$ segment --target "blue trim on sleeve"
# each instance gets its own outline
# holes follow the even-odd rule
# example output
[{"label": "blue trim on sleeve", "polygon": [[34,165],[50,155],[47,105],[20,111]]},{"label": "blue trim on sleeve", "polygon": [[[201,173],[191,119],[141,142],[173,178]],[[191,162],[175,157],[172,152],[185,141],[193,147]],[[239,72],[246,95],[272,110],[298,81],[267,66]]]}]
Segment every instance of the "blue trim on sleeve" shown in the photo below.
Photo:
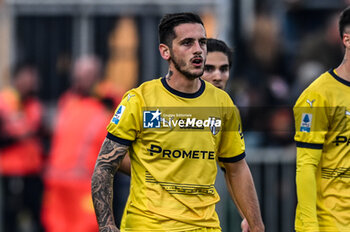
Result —
[{"label": "blue trim on sleeve", "polygon": [[123,145],[129,146],[131,145],[133,141],[128,140],[117,137],[112,134],[108,132],[107,136],[105,136],[109,139],[110,139],[115,142],[119,143]]},{"label": "blue trim on sleeve", "polygon": [[228,158],[219,157],[218,159],[220,162],[224,162],[229,163],[237,162],[245,158],[246,155],[244,151],[243,153],[237,156]]},{"label": "blue trim on sleeve", "polygon": [[323,148],[323,144],[306,143],[304,143],[306,142],[296,142],[296,146],[302,148],[318,149],[322,149]]}]

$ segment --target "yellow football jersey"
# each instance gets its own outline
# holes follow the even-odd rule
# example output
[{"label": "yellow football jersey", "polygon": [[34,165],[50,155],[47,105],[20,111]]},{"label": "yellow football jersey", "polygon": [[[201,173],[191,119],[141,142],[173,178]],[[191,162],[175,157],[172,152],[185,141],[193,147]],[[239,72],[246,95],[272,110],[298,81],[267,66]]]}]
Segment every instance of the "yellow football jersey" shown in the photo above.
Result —
[{"label": "yellow football jersey", "polygon": [[243,159],[245,155],[244,141],[241,137],[239,129],[240,125],[239,114],[230,97],[223,91],[201,80],[201,87],[196,93],[190,94],[181,93],[171,88],[163,77],[147,82],[125,94],[124,98],[116,110],[115,114],[107,128],[108,132],[107,137],[122,144],[130,145],[131,173],[131,180],[130,193],[121,224],[121,231],[181,231],[192,230],[204,227],[220,229],[218,217],[215,211],[215,205],[220,199],[214,187],[217,172],[216,157],[222,162],[233,162]]},{"label": "yellow football jersey", "polygon": [[[338,76],[333,69],[323,74],[310,85],[301,95],[294,106],[294,110],[296,130],[295,138],[297,145],[297,184],[298,204],[296,212],[295,227],[296,231],[350,231],[350,143],[350,82],[346,81]],[[312,175],[316,175],[315,189],[311,183],[313,180]]]}]

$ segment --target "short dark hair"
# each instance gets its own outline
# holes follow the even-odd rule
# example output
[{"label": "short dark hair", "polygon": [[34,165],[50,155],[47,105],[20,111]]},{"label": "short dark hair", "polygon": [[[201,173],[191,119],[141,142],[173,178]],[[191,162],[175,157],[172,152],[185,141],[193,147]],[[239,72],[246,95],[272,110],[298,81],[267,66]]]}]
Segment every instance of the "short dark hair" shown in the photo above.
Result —
[{"label": "short dark hair", "polygon": [[181,24],[190,23],[196,23],[200,24],[204,26],[204,25],[199,15],[193,13],[187,12],[182,12],[184,13],[179,13],[167,14],[163,16],[158,26],[158,30],[159,42],[171,47],[173,39],[177,36],[176,35],[174,29],[177,26]]},{"label": "short dark hair", "polygon": [[226,43],[221,40],[210,38],[207,41],[207,51],[208,53],[213,52],[220,52],[224,53],[227,57],[229,62],[229,67],[233,66],[232,65],[232,61],[233,51],[230,47],[228,47]]},{"label": "short dark hair", "polygon": [[343,39],[343,36],[345,28],[350,25],[350,7],[348,7],[342,11],[340,16],[339,23],[339,30],[341,39]]}]

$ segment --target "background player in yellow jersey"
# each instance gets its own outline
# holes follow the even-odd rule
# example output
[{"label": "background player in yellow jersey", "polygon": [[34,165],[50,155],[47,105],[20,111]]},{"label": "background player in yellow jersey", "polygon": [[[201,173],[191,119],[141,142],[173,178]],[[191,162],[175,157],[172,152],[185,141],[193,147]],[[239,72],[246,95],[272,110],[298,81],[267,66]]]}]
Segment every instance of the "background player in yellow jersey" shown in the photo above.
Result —
[{"label": "background player in yellow jersey", "polygon": [[350,231],[350,137],[350,8],[346,8],[340,15],[339,26],[340,35],[345,48],[345,54],[342,63],[336,68],[324,73],[319,77],[301,94],[294,107],[294,111],[296,127],[297,161],[296,179],[298,203],[296,211],[295,228],[298,232],[318,231],[323,232],[337,231],[346,232]]},{"label": "background player in yellow jersey", "polygon": [[[207,56],[204,68],[204,72],[201,78],[209,82],[215,86],[219,88],[224,90],[226,88],[227,82],[229,79],[230,69],[232,65],[232,61],[233,53],[231,49],[226,45],[226,43],[220,40],[216,39],[209,38],[207,41]],[[243,218],[243,220],[241,224],[242,232],[249,232],[249,226],[247,221],[239,208],[240,213]],[[225,173],[225,178],[227,186],[231,186],[230,185],[229,179],[224,168],[224,164],[221,162],[219,162],[220,167],[222,168]],[[232,199],[235,200],[233,193],[230,187],[228,187],[228,190]]]},{"label": "background player in yellow jersey", "polygon": [[[112,177],[129,149],[131,164],[131,186],[129,199],[122,220],[121,231],[221,231],[215,210],[215,205],[219,199],[214,186],[216,171],[215,157],[218,156],[220,160],[224,161],[234,195],[248,222],[252,231],[264,231],[254,186],[249,169],[245,161],[244,144],[238,132],[237,111],[228,95],[198,78],[202,75],[206,54],[206,36],[202,21],[197,15],[189,13],[164,15],[159,26],[160,50],[161,56],[170,63],[167,77],[147,82],[127,93],[122,101],[108,127],[108,134],[103,144],[97,160],[92,182],[92,192],[96,214],[101,231],[119,231],[114,224],[111,204],[112,194]],[[172,109],[185,110],[173,117],[167,117]],[[210,112],[198,112],[198,109],[205,109]],[[205,113],[209,115],[208,119],[202,120]]]}]

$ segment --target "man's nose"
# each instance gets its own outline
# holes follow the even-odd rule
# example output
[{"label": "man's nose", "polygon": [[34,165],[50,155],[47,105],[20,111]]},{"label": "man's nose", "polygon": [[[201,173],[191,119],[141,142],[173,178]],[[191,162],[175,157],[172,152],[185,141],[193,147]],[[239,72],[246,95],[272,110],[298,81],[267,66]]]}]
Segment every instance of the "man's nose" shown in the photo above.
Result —
[{"label": "man's nose", "polygon": [[202,54],[203,53],[203,49],[200,43],[198,42],[200,41],[196,41],[194,44],[194,53],[197,54]]},{"label": "man's nose", "polygon": [[222,76],[220,70],[216,69],[217,70],[214,70],[213,74],[212,72],[213,78],[213,79],[218,81],[221,80],[222,80]]}]

